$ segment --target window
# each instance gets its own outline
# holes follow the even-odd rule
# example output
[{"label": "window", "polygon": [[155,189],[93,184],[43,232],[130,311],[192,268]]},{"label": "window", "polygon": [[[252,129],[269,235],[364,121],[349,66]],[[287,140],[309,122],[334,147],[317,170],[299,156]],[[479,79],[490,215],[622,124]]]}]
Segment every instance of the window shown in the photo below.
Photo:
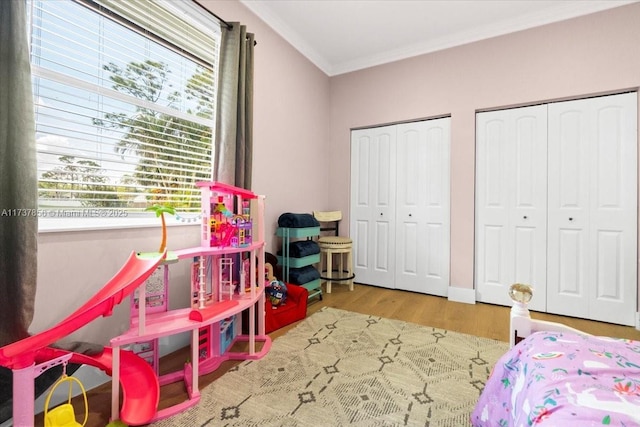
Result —
[{"label": "window", "polygon": [[87,225],[83,218],[113,218],[116,226],[138,217],[154,216],[146,208],[155,204],[171,205],[186,218],[200,211],[200,192],[194,182],[211,180],[212,160],[212,137],[215,133],[216,80],[220,30],[218,21],[192,2],[167,0],[32,0],[30,4],[31,54],[35,108],[39,187],[39,212],[44,222],[64,220],[70,227]]}]

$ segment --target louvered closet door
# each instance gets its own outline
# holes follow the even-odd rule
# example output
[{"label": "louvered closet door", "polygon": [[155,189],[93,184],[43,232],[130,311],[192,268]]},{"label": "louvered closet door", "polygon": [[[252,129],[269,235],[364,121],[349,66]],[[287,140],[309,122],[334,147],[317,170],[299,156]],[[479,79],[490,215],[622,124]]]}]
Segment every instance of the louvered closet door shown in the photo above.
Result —
[{"label": "louvered closet door", "polygon": [[386,126],[352,131],[351,140],[351,192],[350,235],[354,242],[354,270],[357,283],[370,284],[391,288],[395,287],[395,233],[396,145],[396,126]]},{"label": "louvered closet door", "polygon": [[637,291],[637,94],[626,94],[549,104],[549,197],[548,312],[634,326]]},{"label": "louvered closet door", "polygon": [[530,305],[530,309],[544,311],[546,307],[546,213],[547,182],[546,157],[547,106],[537,106],[481,113],[476,114],[476,251],[475,274],[477,301],[503,305],[512,305],[507,291],[511,284],[519,282],[531,284],[534,288],[534,297]]},{"label": "louvered closet door", "polygon": [[396,247],[396,288],[434,295],[447,296],[449,283],[450,235],[449,219],[450,143],[450,117],[398,125],[397,134]]}]

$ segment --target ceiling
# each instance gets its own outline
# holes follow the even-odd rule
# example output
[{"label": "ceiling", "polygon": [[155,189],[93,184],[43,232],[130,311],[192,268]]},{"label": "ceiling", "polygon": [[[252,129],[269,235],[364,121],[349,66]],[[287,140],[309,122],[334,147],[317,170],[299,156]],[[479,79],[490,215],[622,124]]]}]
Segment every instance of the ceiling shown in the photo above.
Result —
[{"label": "ceiling", "polygon": [[332,76],[488,38],[632,3],[639,0],[415,0],[239,0],[328,75]]}]

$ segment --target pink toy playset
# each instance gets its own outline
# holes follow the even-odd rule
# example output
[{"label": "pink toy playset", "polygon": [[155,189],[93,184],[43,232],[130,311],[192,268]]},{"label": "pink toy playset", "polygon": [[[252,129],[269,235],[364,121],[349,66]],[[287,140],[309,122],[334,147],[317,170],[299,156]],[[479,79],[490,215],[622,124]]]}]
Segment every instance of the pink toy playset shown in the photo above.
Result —
[{"label": "pink toy playset", "polygon": [[208,203],[203,202],[202,217],[202,246],[219,247],[246,247],[252,244],[252,220],[250,214],[250,200],[256,197],[252,192],[220,183],[211,184],[206,182],[200,182],[196,184],[201,189],[203,201],[208,199]]},{"label": "pink toy playset", "polygon": [[[202,214],[201,246],[179,250],[172,253],[132,253],[118,273],[92,298],[55,326],[19,341],[0,348],[0,365],[13,370],[13,424],[17,426],[34,425],[34,379],[47,369],[68,362],[86,364],[96,367],[112,376],[111,420],[131,425],[143,425],[171,416],[197,404],[201,400],[197,377],[215,371],[224,360],[260,359],[270,350],[271,340],[265,333],[264,310],[264,283],[258,283],[256,271],[264,271],[264,198],[244,189],[216,182],[198,182],[202,195]],[[113,310],[126,296],[130,296],[130,329],[113,339],[100,355],[90,356],[54,349],[51,345],[100,316],[110,316]],[[184,332],[191,332],[191,356],[183,369],[160,375],[159,339]],[[170,265],[187,260],[192,266],[191,282],[184,289],[191,294],[191,307],[169,310],[168,297],[169,269]],[[160,386],[184,380],[188,396],[184,402],[159,410]],[[240,314],[248,310],[248,334],[243,335]],[[234,351],[234,342],[248,342],[248,351]]]}]

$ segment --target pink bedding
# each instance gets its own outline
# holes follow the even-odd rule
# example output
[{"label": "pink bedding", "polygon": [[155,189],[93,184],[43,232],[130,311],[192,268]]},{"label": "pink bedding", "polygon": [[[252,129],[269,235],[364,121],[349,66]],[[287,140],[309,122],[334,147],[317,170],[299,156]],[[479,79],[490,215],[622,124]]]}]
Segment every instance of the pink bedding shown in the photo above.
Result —
[{"label": "pink bedding", "polygon": [[513,427],[530,426],[636,426],[640,426],[640,341],[624,340],[567,333],[547,332],[537,332],[515,346],[498,360],[471,416],[472,425],[476,427],[485,426]]}]

